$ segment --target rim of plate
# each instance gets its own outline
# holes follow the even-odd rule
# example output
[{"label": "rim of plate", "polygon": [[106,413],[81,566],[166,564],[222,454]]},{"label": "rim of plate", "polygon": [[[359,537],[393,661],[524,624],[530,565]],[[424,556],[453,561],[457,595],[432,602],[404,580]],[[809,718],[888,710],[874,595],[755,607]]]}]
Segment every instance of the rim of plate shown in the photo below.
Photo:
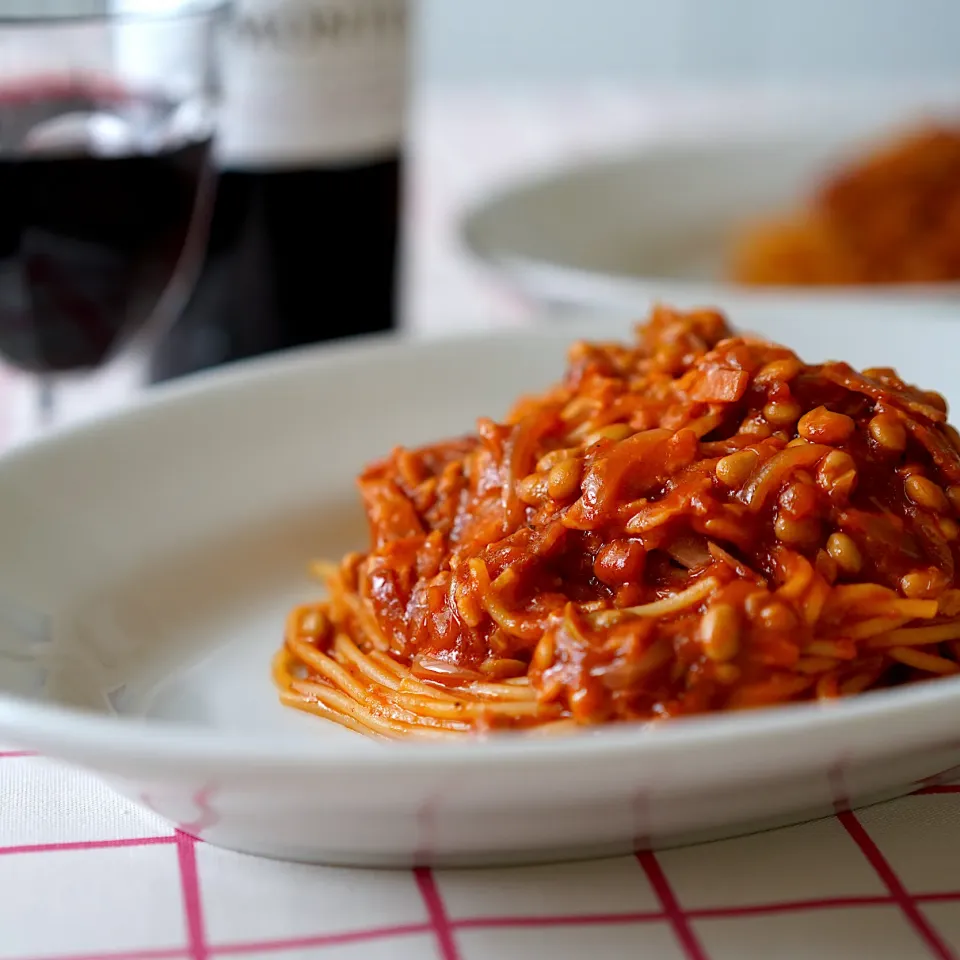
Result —
[{"label": "rim of plate", "polygon": [[704,303],[722,297],[727,304],[773,305],[790,299],[816,306],[841,303],[868,308],[893,301],[905,306],[917,302],[936,303],[960,302],[960,281],[940,284],[893,284],[869,288],[850,286],[822,287],[798,287],[770,285],[752,287],[725,281],[689,280],[601,272],[554,263],[519,254],[497,251],[469,235],[464,224],[462,239],[484,267],[500,277],[508,277],[527,296],[580,309],[626,306],[654,299]]},{"label": "rim of plate", "polygon": [[[786,298],[809,301],[812,305],[841,301],[867,306],[886,300],[950,300],[960,298],[960,280],[939,283],[809,286],[787,285],[750,285],[724,279],[684,279],[665,275],[617,272],[562,263],[513,249],[490,238],[490,221],[496,224],[505,211],[534,192],[562,188],[563,184],[630,164],[698,155],[706,145],[719,150],[782,147],[808,142],[809,136],[790,129],[778,128],[765,137],[755,131],[725,130],[708,140],[699,135],[680,135],[672,139],[659,139],[623,147],[611,153],[554,165],[537,173],[513,177],[464,209],[457,228],[463,245],[484,265],[509,277],[536,296],[569,301],[583,308],[611,302],[627,303],[654,296],[672,296],[694,299],[721,295],[747,303],[781,302]],[[808,133],[835,129],[830,120],[812,119],[802,128]],[[858,129],[851,135],[850,143],[868,134]]]},{"label": "rim of plate", "polygon": [[[930,680],[890,689],[869,692],[827,704],[805,703],[740,712],[679,718],[663,723],[638,723],[593,728],[554,738],[508,733],[454,742],[394,741],[376,750],[355,750],[352,741],[279,741],[274,737],[222,732],[160,719],[105,715],[0,693],[0,731],[4,738],[57,755],[95,755],[104,760],[184,766],[230,763],[261,769],[273,767],[307,768],[323,762],[345,769],[383,769],[528,762],[600,762],[630,751],[661,755],[685,746],[711,747],[735,741],[743,747],[755,740],[869,727],[879,719],[909,721],[910,716],[953,707],[960,713],[960,676]],[[0,471],[67,436],[81,439],[152,412],[179,406],[207,393],[226,393],[297,371],[426,351],[442,354],[473,340],[503,342],[570,339],[570,319],[560,323],[490,331],[474,330],[445,335],[373,334],[338,343],[296,349],[236,363],[149,388],[130,405],[81,423],[59,426],[0,455]],[[957,325],[945,316],[932,315],[925,322]],[[614,318],[592,315],[597,323],[614,322]]]}]

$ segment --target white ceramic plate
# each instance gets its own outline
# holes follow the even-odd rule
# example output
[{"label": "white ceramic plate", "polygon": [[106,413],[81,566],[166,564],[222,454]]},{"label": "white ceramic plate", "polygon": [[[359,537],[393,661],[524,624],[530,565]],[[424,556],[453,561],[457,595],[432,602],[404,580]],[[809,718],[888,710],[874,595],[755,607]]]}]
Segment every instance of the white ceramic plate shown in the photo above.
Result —
[{"label": "white ceramic plate", "polygon": [[[448,341],[353,344],[256,363],[158,391],[131,409],[91,425],[70,429],[0,458],[0,738],[91,769],[123,793],[214,844],[271,856],[348,864],[487,863],[621,852],[638,843],[666,843],[731,833],[826,812],[841,797],[858,802],[898,793],[960,761],[960,681],[938,681],[821,708],[814,706],[610,730],[550,741],[512,738],[444,745],[376,743],[279,705],[267,673],[289,605],[317,593],[304,571],[307,559],[362,546],[366,537],[352,481],[360,466],[399,443],[414,444],[470,429],[477,414],[501,415],[516,395],[556,379],[571,338],[624,336],[626,323],[574,320],[537,331]],[[960,324],[934,307],[863,315],[842,307],[799,318],[796,309],[736,314],[738,324],[791,343],[810,359],[836,355],[861,364],[897,363],[903,373],[960,401],[954,359],[960,351]]]},{"label": "white ceramic plate", "polygon": [[865,305],[889,297],[960,299],[960,284],[893,286],[883,288],[750,288],[726,280],[731,242],[746,221],[794,209],[835,165],[901,130],[948,111],[918,102],[884,109],[882,104],[823,104],[815,111],[808,101],[805,111],[750,126],[720,127],[702,135],[667,138],[619,155],[566,166],[504,189],[466,214],[462,227],[466,244],[475,254],[533,298],[554,307],[624,307],[658,298],[683,306],[712,301],[721,291],[729,302],[777,303],[786,294],[816,302],[842,297]]}]

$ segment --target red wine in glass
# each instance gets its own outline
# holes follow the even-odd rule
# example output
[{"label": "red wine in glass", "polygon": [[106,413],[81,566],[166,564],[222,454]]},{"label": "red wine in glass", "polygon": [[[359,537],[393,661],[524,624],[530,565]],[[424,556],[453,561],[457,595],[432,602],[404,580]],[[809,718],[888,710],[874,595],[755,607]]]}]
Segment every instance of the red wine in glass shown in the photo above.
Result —
[{"label": "red wine in glass", "polygon": [[45,376],[97,369],[122,350],[151,318],[176,273],[198,214],[198,200],[209,177],[210,125],[184,104],[121,92],[106,85],[70,82],[21,85],[0,93],[0,355],[20,369]]}]

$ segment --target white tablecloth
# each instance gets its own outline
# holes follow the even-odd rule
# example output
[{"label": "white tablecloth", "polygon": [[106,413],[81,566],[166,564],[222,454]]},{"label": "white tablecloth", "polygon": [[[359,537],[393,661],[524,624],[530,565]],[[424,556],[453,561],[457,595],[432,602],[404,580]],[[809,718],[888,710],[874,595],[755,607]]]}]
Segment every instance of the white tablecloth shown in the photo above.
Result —
[{"label": "white tablecloth", "polygon": [[[913,960],[960,957],[960,787],[930,782],[899,801],[778,831],[682,849],[581,864],[503,870],[385,873],[284,864],[231,854],[198,842],[116,797],[93,779],[35,756],[0,751],[0,959],[153,960],[236,956],[296,960],[507,960],[548,957],[554,960],[682,960]],[[662,102],[620,91],[596,90],[569,95],[450,94],[423,102],[416,115],[407,316],[421,330],[525,322],[531,307],[466,260],[456,242],[455,212],[491,186],[536,165],[653,134],[672,113]],[[30,388],[21,379],[6,373],[0,382],[0,433],[7,444],[30,433]],[[122,377],[109,387],[64,392],[67,419],[125,399]]]}]

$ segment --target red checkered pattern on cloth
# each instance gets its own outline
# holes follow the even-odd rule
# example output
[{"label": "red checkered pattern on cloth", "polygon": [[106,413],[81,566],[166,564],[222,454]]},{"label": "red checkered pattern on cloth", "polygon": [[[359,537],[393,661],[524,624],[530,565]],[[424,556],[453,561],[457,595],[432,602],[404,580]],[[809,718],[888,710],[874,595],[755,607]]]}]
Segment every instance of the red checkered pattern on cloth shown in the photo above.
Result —
[{"label": "red checkered pattern on cloth", "polygon": [[0,753],[0,958],[7,960],[196,960],[232,956],[267,958],[502,960],[547,956],[560,960],[640,956],[654,960],[739,960],[744,957],[918,960],[960,957],[960,786],[933,784],[893,803],[772,832],[681,849],[585,863],[489,870],[387,872],[326,868],[256,859],[215,849],[176,831],[109,792],[95,779],[22,751]]},{"label": "red checkered pattern on cloth", "polygon": [[[693,847],[596,862],[499,870],[384,872],[323,868],[246,858],[195,841],[110,793],[98,780],[20,751],[0,749],[0,960],[200,960],[232,956],[266,960],[515,960],[544,957],[554,960],[754,960],[922,960],[960,957],[960,786],[936,782],[892,803],[782,830]],[[465,259],[456,239],[455,212],[493,184],[539,164],[610,146],[660,129],[670,108],[623,92],[595,89],[570,96],[467,95],[426,99],[415,115],[416,178],[410,192],[412,220],[407,311],[412,325],[424,330],[524,321],[531,308],[512,292],[498,287]],[[0,376],[0,432],[7,443],[29,430],[29,398],[22,380]],[[86,405],[86,410],[123,400],[122,389]],[[702,108],[715,119],[717,104]]]}]

